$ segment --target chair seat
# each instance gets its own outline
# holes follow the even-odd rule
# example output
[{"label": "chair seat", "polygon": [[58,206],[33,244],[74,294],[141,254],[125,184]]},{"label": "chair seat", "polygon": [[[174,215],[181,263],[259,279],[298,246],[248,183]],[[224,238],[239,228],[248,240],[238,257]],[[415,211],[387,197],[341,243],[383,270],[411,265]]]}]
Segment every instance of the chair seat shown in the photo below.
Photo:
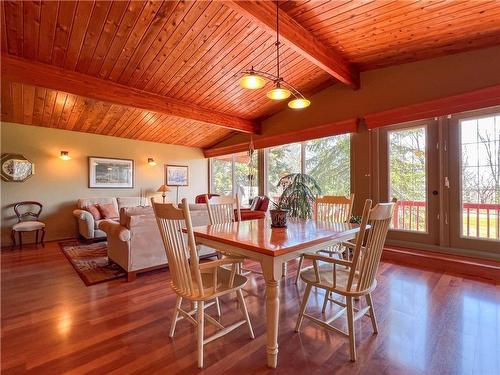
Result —
[{"label": "chair seat", "polygon": [[[342,266],[336,265],[336,286],[333,285],[333,264],[321,264],[318,268],[321,280],[318,284],[314,268],[308,268],[302,271],[300,274],[301,279],[305,282],[317,286],[341,292],[347,292],[347,286],[349,275],[349,270]],[[350,290],[354,291],[357,284],[355,280]]]},{"label": "chair seat", "polygon": [[[186,299],[201,300],[209,300],[222,295],[230,293],[239,289],[243,287],[247,283],[248,279],[244,275],[235,274],[233,283],[231,287],[229,286],[229,282],[231,274],[231,270],[219,267],[217,269],[217,287],[215,292],[214,289],[214,278],[212,272],[201,272],[202,281],[204,289],[204,296],[202,297],[198,295],[196,296],[183,295]],[[175,291],[175,287],[172,284],[172,286]]]},{"label": "chair seat", "polygon": [[12,229],[17,232],[33,231],[42,229],[46,226],[43,222],[37,221],[24,221],[13,225]]}]

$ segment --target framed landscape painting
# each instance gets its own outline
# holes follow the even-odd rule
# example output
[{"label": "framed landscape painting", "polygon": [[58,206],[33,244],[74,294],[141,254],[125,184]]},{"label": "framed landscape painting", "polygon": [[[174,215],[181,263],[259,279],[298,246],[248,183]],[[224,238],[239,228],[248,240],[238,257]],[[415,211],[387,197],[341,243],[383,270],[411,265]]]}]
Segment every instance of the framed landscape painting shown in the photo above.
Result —
[{"label": "framed landscape painting", "polygon": [[170,165],[166,165],[166,186],[188,186],[189,182],[189,171],[188,166]]},{"label": "framed landscape painting", "polygon": [[134,161],[129,159],[108,158],[100,157],[89,157],[89,188],[111,188],[115,189],[120,188],[133,188],[134,180]]}]

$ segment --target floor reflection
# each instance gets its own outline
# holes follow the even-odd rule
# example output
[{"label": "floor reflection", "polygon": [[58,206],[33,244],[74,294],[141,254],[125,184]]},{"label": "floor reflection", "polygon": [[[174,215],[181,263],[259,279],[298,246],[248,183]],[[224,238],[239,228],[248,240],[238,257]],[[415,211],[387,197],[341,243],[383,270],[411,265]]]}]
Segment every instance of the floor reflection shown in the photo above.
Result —
[{"label": "floor reflection", "polygon": [[388,319],[388,325],[385,329],[389,330],[388,348],[387,352],[393,361],[397,362],[404,366],[415,370],[424,372],[428,363],[427,343],[428,339],[428,301],[429,297],[428,292],[428,287],[426,283],[419,283],[417,279],[396,275],[390,277],[389,288],[389,302],[391,307]]},{"label": "floor reflection", "polygon": [[462,298],[462,314],[461,351],[461,359],[462,373],[467,374],[477,373],[478,374],[495,374],[500,367],[500,305],[494,301],[470,295],[464,295]]}]

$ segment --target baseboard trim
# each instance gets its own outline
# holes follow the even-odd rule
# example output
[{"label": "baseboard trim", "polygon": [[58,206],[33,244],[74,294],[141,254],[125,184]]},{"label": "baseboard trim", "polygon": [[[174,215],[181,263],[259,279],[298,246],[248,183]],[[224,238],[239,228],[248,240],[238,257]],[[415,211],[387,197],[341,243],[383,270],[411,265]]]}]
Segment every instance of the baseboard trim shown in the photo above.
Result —
[{"label": "baseboard trim", "polygon": [[443,272],[452,273],[472,278],[478,278],[484,281],[485,280],[496,283],[500,283],[500,262],[492,260],[482,259],[442,253],[425,250],[406,248],[388,245],[384,247],[382,258],[383,261],[440,271]]}]

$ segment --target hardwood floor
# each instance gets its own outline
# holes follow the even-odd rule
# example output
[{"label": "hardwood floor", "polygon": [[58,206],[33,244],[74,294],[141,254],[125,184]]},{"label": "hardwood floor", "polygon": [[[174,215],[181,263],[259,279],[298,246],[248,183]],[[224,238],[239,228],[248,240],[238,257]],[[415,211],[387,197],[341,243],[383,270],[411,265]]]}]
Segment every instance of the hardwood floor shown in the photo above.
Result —
[{"label": "hardwood floor", "polygon": [[[379,373],[402,374],[500,374],[500,285],[427,270],[382,263],[374,298],[380,333],[373,336],[369,317],[356,322],[358,362],[349,362],[348,340],[306,321],[300,335],[293,332],[304,284],[294,285],[295,263],[289,266],[289,276],[281,285],[281,302],[278,369],[273,370],[266,368],[264,287],[262,276],[253,274],[244,290],[256,337],[251,341],[244,327],[205,346],[205,370],[196,369],[195,329],[182,320],[178,325],[175,340],[167,337],[175,296],[168,285],[169,273],[165,269],[142,274],[133,282],[127,283],[122,280],[86,287],[60,251],[57,243],[48,243],[45,248],[2,251],[1,289],[2,315],[1,365],[3,374],[63,374],[181,374],[192,373],[215,374],[260,374]],[[231,322],[239,317],[235,298],[224,298],[222,302],[223,322]],[[320,314],[323,294],[314,291],[308,305],[311,312]]]}]

